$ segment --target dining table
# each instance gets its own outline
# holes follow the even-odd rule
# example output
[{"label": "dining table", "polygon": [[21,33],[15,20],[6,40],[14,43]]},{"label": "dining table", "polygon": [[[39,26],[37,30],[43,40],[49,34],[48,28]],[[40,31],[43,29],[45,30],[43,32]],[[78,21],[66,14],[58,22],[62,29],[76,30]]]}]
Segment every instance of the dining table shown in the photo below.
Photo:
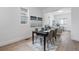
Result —
[{"label": "dining table", "polygon": [[46,51],[46,38],[48,35],[50,31],[51,30],[46,30],[48,31],[32,31],[32,44],[34,44],[34,34],[42,36],[44,39],[44,51]]}]

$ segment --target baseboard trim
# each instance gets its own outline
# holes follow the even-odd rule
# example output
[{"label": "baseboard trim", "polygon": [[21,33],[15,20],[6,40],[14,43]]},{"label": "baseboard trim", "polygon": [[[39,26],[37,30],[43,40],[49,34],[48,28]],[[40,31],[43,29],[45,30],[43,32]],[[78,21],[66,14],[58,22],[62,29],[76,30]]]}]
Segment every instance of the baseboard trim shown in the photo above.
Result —
[{"label": "baseboard trim", "polygon": [[75,39],[71,39],[74,41],[79,41],[79,40]]},{"label": "baseboard trim", "polygon": [[19,41],[23,40],[27,39],[26,40],[32,37],[21,36],[23,37],[21,37],[15,38],[11,40],[0,42],[0,47],[8,45]]}]

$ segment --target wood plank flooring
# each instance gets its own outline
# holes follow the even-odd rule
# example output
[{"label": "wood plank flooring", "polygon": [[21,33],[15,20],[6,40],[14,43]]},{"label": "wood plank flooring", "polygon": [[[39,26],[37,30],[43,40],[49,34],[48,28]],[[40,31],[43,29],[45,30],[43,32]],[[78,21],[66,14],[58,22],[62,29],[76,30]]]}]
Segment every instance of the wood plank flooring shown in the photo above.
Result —
[{"label": "wood plank flooring", "polygon": [[[79,42],[73,41],[71,40],[70,36],[70,32],[63,32],[61,37],[61,41],[60,44],[59,44],[57,49],[55,50],[58,51],[79,51]],[[29,45],[32,45],[32,41],[31,38],[27,40],[18,41],[20,42],[12,43],[12,44],[1,47],[0,46],[0,51],[36,51],[32,49]]]}]

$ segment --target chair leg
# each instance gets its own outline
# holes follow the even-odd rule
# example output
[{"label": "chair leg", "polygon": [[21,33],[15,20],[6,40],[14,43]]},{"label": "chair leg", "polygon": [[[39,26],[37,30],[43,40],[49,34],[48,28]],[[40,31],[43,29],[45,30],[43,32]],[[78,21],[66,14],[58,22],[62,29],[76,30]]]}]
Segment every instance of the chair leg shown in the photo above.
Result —
[{"label": "chair leg", "polygon": [[42,38],[40,38],[40,42],[42,46]]},{"label": "chair leg", "polygon": [[55,35],[55,42],[57,38]]},{"label": "chair leg", "polygon": [[51,41],[51,44],[54,45],[55,45],[55,42],[54,37]]},{"label": "chair leg", "polygon": [[47,39],[47,47],[49,51],[49,41]]}]

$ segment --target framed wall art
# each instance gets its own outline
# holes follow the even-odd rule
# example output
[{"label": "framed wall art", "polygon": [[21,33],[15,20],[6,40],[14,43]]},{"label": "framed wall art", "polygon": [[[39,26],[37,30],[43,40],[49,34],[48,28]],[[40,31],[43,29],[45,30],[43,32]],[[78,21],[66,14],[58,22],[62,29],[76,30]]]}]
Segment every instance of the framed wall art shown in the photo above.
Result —
[{"label": "framed wall art", "polygon": [[21,14],[20,12],[21,16],[20,15],[21,18],[21,24],[27,24],[28,20],[28,9],[22,7],[20,8]]}]

